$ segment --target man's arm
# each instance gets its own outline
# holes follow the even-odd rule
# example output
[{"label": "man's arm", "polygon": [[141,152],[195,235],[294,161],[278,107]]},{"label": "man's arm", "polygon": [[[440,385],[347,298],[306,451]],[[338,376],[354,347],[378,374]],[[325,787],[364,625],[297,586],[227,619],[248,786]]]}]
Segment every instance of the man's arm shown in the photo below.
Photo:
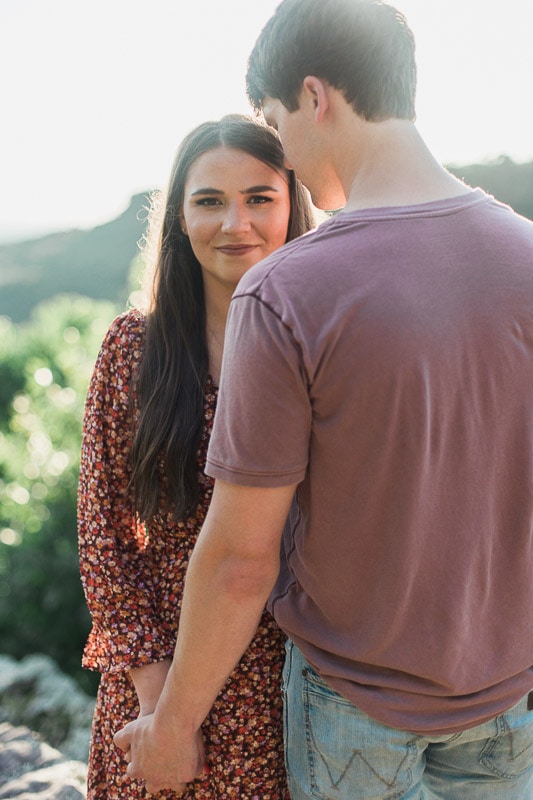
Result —
[{"label": "man's arm", "polygon": [[131,749],[128,773],[131,777],[145,778],[147,790],[152,792],[164,786],[183,791],[184,785],[202,773],[203,753],[199,730],[216,697],[254,636],[266,602],[278,575],[281,536],[296,486],[266,488],[246,487],[216,481],[210,508],[190,561],[187,573],[175,656],[154,714],[136,720],[115,736],[116,744],[124,750]]}]

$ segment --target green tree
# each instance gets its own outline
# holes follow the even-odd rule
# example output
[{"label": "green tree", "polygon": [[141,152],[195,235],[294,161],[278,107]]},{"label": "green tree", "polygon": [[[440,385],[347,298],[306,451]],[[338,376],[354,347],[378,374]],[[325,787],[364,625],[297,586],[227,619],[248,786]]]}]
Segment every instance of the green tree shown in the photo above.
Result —
[{"label": "green tree", "polygon": [[85,689],[95,688],[95,679],[80,668],[81,652],[90,627],[79,578],[76,529],[76,499],[82,419],[87,387],[99,346],[109,323],[119,310],[114,304],[77,296],[60,296],[37,307],[29,323],[18,326],[0,317],[0,512],[0,637],[2,651],[18,658],[30,653],[43,652],[53,657],[64,670],[77,678]]}]

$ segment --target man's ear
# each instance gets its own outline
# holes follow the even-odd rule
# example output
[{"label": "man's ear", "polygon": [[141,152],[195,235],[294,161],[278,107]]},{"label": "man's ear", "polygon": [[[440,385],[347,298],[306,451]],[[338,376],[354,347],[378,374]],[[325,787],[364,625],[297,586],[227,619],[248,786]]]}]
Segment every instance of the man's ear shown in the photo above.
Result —
[{"label": "man's ear", "polygon": [[304,78],[302,86],[302,93],[313,106],[315,119],[316,122],[321,122],[329,107],[328,83],[321,79],[311,75]]}]

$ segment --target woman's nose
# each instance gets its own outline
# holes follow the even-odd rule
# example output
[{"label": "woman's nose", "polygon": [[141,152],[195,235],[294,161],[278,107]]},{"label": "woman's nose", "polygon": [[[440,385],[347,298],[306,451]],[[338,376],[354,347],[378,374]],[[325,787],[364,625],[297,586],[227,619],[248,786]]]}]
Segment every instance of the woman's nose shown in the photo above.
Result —
[{"label": "woman's nose", "polygon": [[248,211],[246,207],[231,204],[227,206],[222,223],[222,230],[225,232],[232,232],[246,230],[250,228],[250,219]]}]

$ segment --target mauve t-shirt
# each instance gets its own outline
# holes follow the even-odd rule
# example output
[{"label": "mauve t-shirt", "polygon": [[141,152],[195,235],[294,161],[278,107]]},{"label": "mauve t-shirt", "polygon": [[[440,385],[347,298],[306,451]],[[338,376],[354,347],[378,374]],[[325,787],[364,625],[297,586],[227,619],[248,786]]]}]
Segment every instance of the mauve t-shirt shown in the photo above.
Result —
[{"label": "mauve t-shirt", "polygon": [[423,205],[340,213],[315,231],[285,246],[243,276],[230,307],[218,408],[208,456],[207,474],[228,482],[263,487],[299,484],[284,541],[285,558],[270,604],[277,621],[330,686],[368,714],[390,726],[421,733],[447,734],[481,723],[516,703],[533,685],[533,224],[477,189],[459,197]]}]

